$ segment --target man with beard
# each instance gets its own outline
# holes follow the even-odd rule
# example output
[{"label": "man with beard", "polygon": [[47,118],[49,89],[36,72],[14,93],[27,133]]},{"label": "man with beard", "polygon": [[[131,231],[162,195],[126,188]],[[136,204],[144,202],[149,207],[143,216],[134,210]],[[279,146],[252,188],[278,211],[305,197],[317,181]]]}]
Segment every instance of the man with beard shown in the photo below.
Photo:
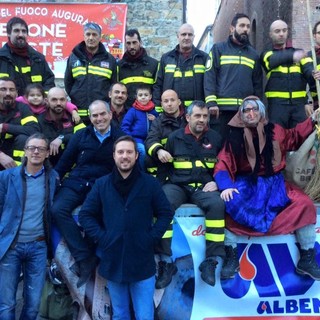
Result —
[{"label": "man with beard", "polygon": [[47,98],[47,110],[43,113],[39,115],[38,120],[40,127],[41,132],[46,136],[50,143],[50,161],[53,166],[57,163],[63,151],[67,145],[73,133],[80,129],[86,127],[80,120],[80,123],[76,125],[73,123],[71,114],[66,111],[67,97],[66,93],[62,88],[54,87],[49,90]]},{"label": "man with beard", "polygon": [[195,100],[204,100],[204,78],[205,64],[208,57],[208,54],[196,48],[193,44],[194,38],[195,36],[193,27],[189,24],[184,24],[178,29],[177,36],[179,44],[172,50],[166,53],[161,57],[157,80],[153,88],[153,100],[155,104],[157,112],[161,112],[161,96],[164,91],[170,89],[174,90],[178,95],[181,100],[183,106],[187,107]]},{"label": "man with beard", "polygon": [[265,50],[261,55],[261,62],[267,75],[267,82],[265,92],[268,102],[268,117],[271,122],[279,124],[286,128],[292,128],[307,118],[306,107],[308,101],[307,97],[306,86],[308,82],[311,91],[315,92],[315,81],[313,77],[313,64],[311,59],[304,50],[294,48],[287,42],[288,38],[288,26],[283,20],[276,20],[270,26],[269,34],[273,46],[271,50]]},{"label": "man with beard", "polygon": [[66,91],[70,97],[72,102],[78,107],[78,112],[81,118],[86,125],[90,125],[90,121],[88,111],[88,106],[95,100],[107,100],[107,95],[110,87],[116,80],[116,59],[109,53],[101,42],[102,35],[101,34],[102,30],[98,24],[91,22],[84,25],[84,41],[75,46],[69,58],[68,58],[64,81]]},{"label": "man with beard", "polygon": [[142,47],[142,43],[140,35],[137,29],[128,29],[125,34],[125,43],[126,51],[123,57],[118,64],[118,81],[119,81],[126,85],[128,92],[128,98],[126,104],[127,107],[131,107],[135,99],[136,89],[142,85],[146,85],[152,87],[155,82],[158,68],[158,61],[148,55],[144,47]]},{"label": "man with beard", "polygon": [[38,121],[30,110],[28,106],[20,102],[16,102],[17,94],[16,84],[12,78],[0,78],[0,141],[0,170],[14,167],[21,164],[21,159],[24,154],[24,148],[25,142],[29,136],[39,131]]},{"label": "man with beard", "polygon": [[128,97],[127,88],[123,83],[117,82],[113,84],[112,84],[109,91],[110,104],[110,108],[112,113],[112,124],[119,128],[121,125],[123,119],[128,109],[125,104],[127,100]]},{"label": "man with beard", "polygon": [[43,55],[34,49],[27,43],[28,29],[27,23],[22,19],[18,17],[13,17],[8,21],[6,29],[8,37],[8,41],[0,50],[0,76],[4,78],[4,76],[13,78],[15,80],[19,96],[23,95],[26,86],[31,83],[40,83],[46,91],[55,86],[53,73],[49,67]]},{"label": "man with beard", "polygon": [[160,240],[173,217],[169,202],[156,179],[140,171],[137,161],[138,156],[137,145],[133,138],[129,136],[123,136],[114,143],[113,156],[116,165],[110,174],[97,180],[82,207],[79,216],[80,223],[86,232],[98,246],[97,252],[101,260],[99,272],[106,280],[112,302],[113,314],[113,319],[130,319],[130,300],[131,298],[136,319],[154,319],[154,304],[153,300],[156,268],[155,263],[153,246]]},{"label": "man with beard", "polygon": [[205,96],[205,100],[211,114],[210,127],[219,131],[224,139],[227,132],[227,124],[237,111],[242,102],[242,99],[250,95],[254,95],[262,97],[262,71],[258,54],[254,48],[250,45],[249,36],[251,26],[249,17],[242,13],[237,13],[232,20],[230,28],[231,33],[227,41],[214,44],[210,52],[206,67],[204,86]]}]

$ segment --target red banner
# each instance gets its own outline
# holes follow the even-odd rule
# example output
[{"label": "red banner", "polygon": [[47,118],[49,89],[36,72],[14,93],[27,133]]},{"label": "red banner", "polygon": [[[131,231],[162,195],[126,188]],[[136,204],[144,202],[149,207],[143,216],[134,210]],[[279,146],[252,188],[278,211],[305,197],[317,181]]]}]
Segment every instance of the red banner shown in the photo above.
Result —
[{"label": "red banner", "polygon": [[65,69],[67,59],[75,45],[83,40],[83,25],[88,22],[94,22],[100,25],[102,29],[102,42],[110,53],[117,58],[121,58],[124,51],[124,36],[126,20],[127,4],[115,4],[95,3],[89,4],[73,3],[1,3],[0,14],[0,40],[1,46],[7,42],[6,25],[11,17],[18,16],[25,20],[29,27],[28,43],[38,51],[44,54],[50,66],[57,77],[63,76]]}]

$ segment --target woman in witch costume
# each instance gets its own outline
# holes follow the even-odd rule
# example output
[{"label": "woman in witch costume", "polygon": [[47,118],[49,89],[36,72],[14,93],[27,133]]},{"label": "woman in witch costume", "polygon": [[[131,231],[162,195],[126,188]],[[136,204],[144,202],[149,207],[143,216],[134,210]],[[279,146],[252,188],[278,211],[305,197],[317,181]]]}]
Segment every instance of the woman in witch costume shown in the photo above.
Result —
[{"label": "woman in witch costume", "polygon": [[221,193],[221,197],[226,203],[226,256],[221,273],[221,279],[233,278],[239,269],[239,263],[237,255],[237,235],[247,235],[256,236],[286,234],[294,232],[300,245],[300,257],[296,269],[297,273],[309,276],[316,280],[320,280],[320,268],[316,262],[314,246],[316,238],[314,223],[316,223],[316,212],[313,202],[301,189],[285,181],[282,172],[285,167],[286,153],[292,150],[297,150],[303,142],[313,130],[316,116],[315,114],[292,129],[286,129],[276,124],[269,123],[266,117],[266,110],[264,105],[255,95],[245,98],[238,112],[229,123],[229,134],[224,147],[220,152],[218,156],[219,161],[215,167],[215,180]]}]

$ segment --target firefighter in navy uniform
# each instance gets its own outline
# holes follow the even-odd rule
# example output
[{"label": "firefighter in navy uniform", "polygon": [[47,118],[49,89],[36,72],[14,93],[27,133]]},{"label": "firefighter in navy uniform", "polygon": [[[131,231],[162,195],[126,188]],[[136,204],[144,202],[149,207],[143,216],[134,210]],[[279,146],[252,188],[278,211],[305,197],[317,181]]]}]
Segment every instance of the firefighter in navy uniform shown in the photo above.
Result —
[{"label": "firefighter in navy uniform", "polygon": [[311,91],[315,93],[315,81],[313,77],[313,64],[311,59],[304,50],[293,48],[287,44],[288,34],[288,26],[283,20],[276,20],[271,24],[269,34],[272,41],[273,48],[270,50],[265,50],[261,55],[261,61],[267,76],[267,82],[265,92],[268,102],[268,115],[269,121],[280,125],[285,128],[293,128],[299,123],[304,121],[307,117],[305,108],[308,102],[306,88],[308,82]]},{"label": "firefighter in navy uniform", "polygon": [[141,38],[139,33],[137,29],[128,29],[125,34],[125,41],[126,51],[122,59],[118,63],[118,74],[118,81],[119,81],[126,85],[128,92],[128,98],[126,104],[127,107],[131,107],[136,97],[135,97],[137,88],[142,85],[146,85],[152,88],[155,82],[158,69],[158,61],[147,54],[146,50],[142,47]]},{"label": "firefighter in navy uniform", "polygon": [[28,137],[39,131],[38,121],[37,120],[30,110],[28,106],[20,102],[16,102],[15,100],[17,96],[17,91],[15,82],[10,78],[0,78],[0,131],[1,135],[0,144],[0,170],[14,167],[21,164],[21,159],[24,154],[24,146]]},{"label": "firefighter in navy uniform", "polygon": [[208,54],[198,49],[193,45],[194,37],[194,30],[192,26],[188,24],[183,24],[177,33],[177,36],[179,43],[174,49],[166,53],[161,57],[159,69],[156,82],[153,88],[153,100],[155,104],[157,113],[163,111],[160,105],[161,101],[161,95],[165,90],[170,89],[176,91],[184,106],[186,107],[190,105],[193,100],[204,100],[204,80],[205,66]]},{"label": "firefighter in navy uniform", "polygon": [[86,126],[81,121],[76,125],[72,120],[71,114],[66,111],[67,97],[66,93],[62,88],[54,87],[49,90],[47,98],[47,108],[45,112],[39,115],[38,120],[41,131],[49,141],[50,153],[49,159],[52,166],[55,166],[60,158],[64,150],[67,146],[73,134]]},{"label": "firefighter in navy uniform", "polygon": [[164,111],[153,121],[147,137],[145,141],[145,145],[147,153],[146,164],[147,171],[158,179],[162,184],[166,181],[167,175],[167,167],[172,158],[168,151],[165,150],[165,146],[168,136],[174,131],[180,128],[185,127],[186,123],[185,116],[185,108],[181,106],[181,102],[176,92],[170,89],[164,92],[161,97],[161,105]]},{"label": "firefighter in navy uniform", "polygon": [[27,23],[22,19],[18,17],[13,17],[8,21],[6,29],[8,37],[8,41],[0,50],[0,77],[10,77],[15,81],[19,97],[22,96],[27,85],[33,83],[39,83],[46,91],[55,86],[54,75],[45,59],[44,55],[34,49],[27,43],[28,29]]},{"label": "firefighter in navy uniform", "polygon": [[204,79],[205,100],[211,114],[210,127],[218,131],[224,140],[228,132],[228,128],[227,124],[236,113],[244,98],[250,95],[262,97],[263,93],[262,87],[262,70],[258,54],[254,48],[250,45],[249,36],[251,26],[249,17],[241,13],[237,13],[232,20],[230,28],[231,34],[227,41],[214,44],[210,52]]},{"label": "firefighter in navy uniform", "polygon": [[99,25],[92,22],[90,22],[84,25],[84,41],[75,46],[69,58],[68,58],[64,81],[66,91],[70,97],[72,102],[78,107],[78,111],[81,118],[86,125],[90,124],[88,108],[91,103],[96,100],[102,100],[107,101],[109,89],[112,83],[116,82],[116,60],[111,54],[107,52],[104,46],[101,42],[101,29]]},{"label": "firefighter in navy uniform", "polygon": [[[204,260],[199,267],[203,281],[212,286],[215,286],[215,270],[217,263],[217,257],[224,258],[225,254],[224,245],[224,211],[225,207],[218,191],[217,186],[213,178],[213,171],[216,161],[216,157],[222,146],[222,140],[220,135],[208,127],[209,112],[203,101],[195,101],[188,107],[186,117],[188,124],[185,128],[178,129],[169,135],[166,145],[166,149],[172,157],[171,166],[168,172],[168,182],[162,187],[171,205],[173,210],[175,210],[185,203],[193,203],[203,210],[205,214],[206,234],[206,255]],[[161,242],[157,247],[156,252],[159,256],[159,260],[158,276],[156,282],[156,289],[165,288],[171,281],[173,275],[177,272],[177,268],[171,259],[171,246],[172,230],[167,230]]]}]

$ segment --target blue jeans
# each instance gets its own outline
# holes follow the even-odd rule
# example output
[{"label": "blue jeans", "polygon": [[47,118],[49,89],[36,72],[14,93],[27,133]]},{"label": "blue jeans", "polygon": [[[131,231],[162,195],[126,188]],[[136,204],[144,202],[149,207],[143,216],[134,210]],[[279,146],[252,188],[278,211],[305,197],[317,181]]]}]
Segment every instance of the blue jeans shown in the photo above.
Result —
[{"label": "blue jeans", "polygon": [[113,320],[131,320],[129,305],[130,305],[130,294],[131,296],[136,320],[154,320],[154,308],[153,299],[155,283],[155,276],[152,277],[144,280],[135,282],[127,283],[116,283],[108,280],[107,283],[111,300],[113,311]]},{"label": "blue jeans", "polygon": [[23,292],[24,303],[20,317],[21,320],[35,320],[38,314],[41,298],[42,290],[45,282],[47,254],[47,246],[45,241],[32,241],[34,242],[22,243],[16,243],[15,247],[9,250],[1,260],[0,265],[0,320],[15,320],[16,294],[21,270],[23,270],[24,277],[23,279],[24,283]]},{"label": "blue jeans", "polygon": [[139,153],[139,157],[138,160],[140,167],[144,172],[145,170],[145,164],[146,152],[145,147],[143,143],[139,143],[138,141],[137,145],[137,149]]},{"label": "blue jeans", "polygon": [[93,254],[90,250],[89,245],[83,237],[79,227],[74,219],[71,212],[84,202],[87,194],[90,190],[89,188],[84,188],[80,191],[81,190],[77,191],[70,188],[62,186],[58,193],[55,196],[53,204],[51,208],[51,213],[55,225],[66,242],[73,258],[78,262],[91,256]]}]

